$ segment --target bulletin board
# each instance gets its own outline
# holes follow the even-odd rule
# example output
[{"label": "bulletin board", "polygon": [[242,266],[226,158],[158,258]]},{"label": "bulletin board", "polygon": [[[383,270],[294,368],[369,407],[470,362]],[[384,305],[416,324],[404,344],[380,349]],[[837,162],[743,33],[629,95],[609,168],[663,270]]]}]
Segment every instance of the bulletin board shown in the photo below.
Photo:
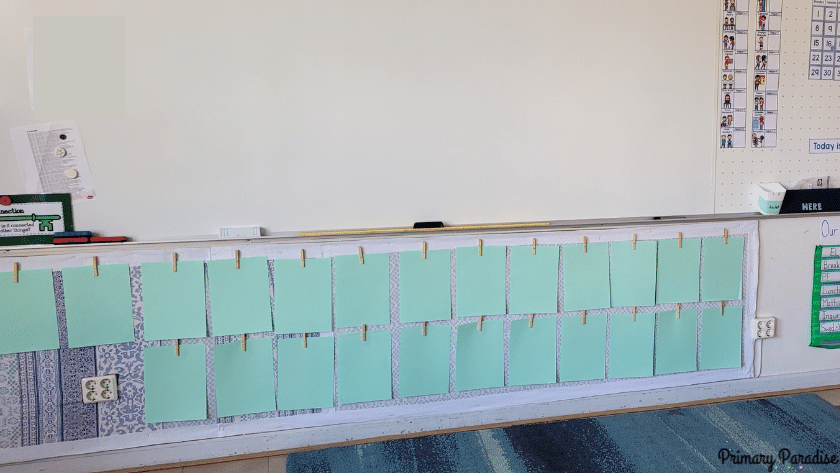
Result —
[{"label": "bulletin board", "polygon": [[[836,29],[826,37],[820,29],[814,30],[815,21],[821,27],[825,24],[819,18],[825,11],[814,12],[814,8],[837,8],[836,2],[817,0],[794,1],[784,0],[782,11],[778,94],[777,141],[775,148],[754,148],[750,146],[740,149],[718,149],[714,173],[715,191],[715,213],[741,212],[755,210],[750,203],[751,191],[755,183],[780,182],[788,188],[803,178],[829,176],[836,180],[839,172],[837,154],[812,154],[809,149],[809,139],[822,140],[840,136],[840,82],[834,80],[833,70],[836,57],[834,50],[824,47],[823,38],[833,43],[836,39]],[[756,1],[750,4],[749,25],[749,59],[761,54],[755,33],[757,26]],[[832,80],[810,80],[811,72],[815,67],[820,70],[832,71]],[[821,40],[819,53],[811,46],[815,38]],[[826,53],[831,57],[831,64],[823,65]],[[752,111],[752,98],[750,98],[748,111]],[[836,28],[836,23],[827,22],[831,28]]]},{"label": "bulletin board", "polygon": [[[350,241],[310,242],[203,248],[160,248],[99,254],[101,265],[125,265],[130,283],[130,317],[137,341],[70,349],[67,330],[67,285],[58,269],[82,267],[87,273],[92,253],[28,257],[20,260],[26,270],[54,269],[60,349],[0,356],[0,386],[5,387],[0,404],[8,414],[0,418],[0,437],[8,462],[72,453],[89,453],[107,449],[124,448],[240,433],[242,428],[252,432],[341,423],[384,416],[463,411],[480,399],[483,407],[527,404],[753,377],[753,348],[748,321],[755,315],[758,255],[758,226],[756,222],[733,222],[566,232],[494,233],[423,238],[375,238]],[[310,265],[319,260],[358,259],[358,246],[364,248],[365,264],[373,264],[376,256],[385,256],[388,294],[387,320],[367,327],[369,336],[389,332],[391,365],[387,366],[387,399],[363,402],[342,399],[341,379],[336,377],[333,406],[319,409],[271,410],[239,416],[218,413],[213,350],[223,345],[239,348],[239,336],[215,336],[181,340],[183,348],[199,345],[207,349],[207,415],[204,420],[149,422],[146,416],[145,349],[160,347],[175,359],[174,340],[148,341],[144,283],[142,265],[153,261],[170,265],[172,252],[178,252],[180,264],[191,261],[229,264],[237,249],[243,258],[268,258],[272,306],[278,301],[277,261],[292,260],[296,265],[302,248]],[[610,360],[610,337],[620,336],[611,319],[629,319],[630,307],[609,307],[588,311],[589,324],[606,321],[605,338],[593,353],[601,353],[602,378],[564,382],[562,346],[575,343],[575,338],[563,338],[564,327],[581,327],[581,312],[573,309],[564,288],[572,283],[563,265],[581,249],[584,236],[592,252],[601,247],[610,249],[610,265],[616,265],[617,244],[630,244],[635,233],[638,245],[657,243],[661,259],[665,259],[665,245],[676,244],[679,238],[698,255],[696,301],[682,304],[683,317],[695,314],[689,335],[696,345],[689,355],[691,367],[673,372],[626,378],[612,375],[611,366],[621,360]],[[413,396],[401,394],[400,374],[405,372],[400,362],[403,351],[399,333],[406,328],[419,329],[419,323],[405,322],[401,314],[400,271],[407,271],[402,255],[420,258],[423,241],[429,251],[444,251],[452,260],[445,274],[451,293],[451,317],[428,323],[429,330],[452,329],[446,353],[448,382],[441,394]],[[498,325],[502,358],[497,368],[504,377],[500,386],[477,389],[461,389],[458,371],[458,332],[475,327],[477,317],[464,316],[456,301],[464,295],[458,288],[458,251],[476,251],[479,237],[489,259],[492,249],[503,249],[502,314],[484,316],[485,331]],[[513,323],[528,321],[528,314],[515,314],[512,256],[515,248],[545,252],[559,249],[554,309],[536,315],[537,324],[550,320],[558,348],[559,381],[519,385],[512,378]],[[734,330],[735,358],[725,367],[704,365],[709,324],[705,319],[723,320],[720,301],[706,293],[709,249],[725,240],[744,244],[736,262],[738,296],[724,303],[741,322]],[[80,378],[117,372],[121,397],[115,403],[81,404],[78,389]],[[659,300],[652,306],[638,308],[639,318],[657,314],[655,330],[664,333],[663,317],[673,316],[675,304]],[[301,342],[301,334],[277,334],[272,331],[248,334],[249,343],[268,341],[278,347],[282,341]],[[339,327],[337,316],[333,331],[310,334],[312,342],[322,337],[360,337],[360,327]],[[210,272],[206,304],[209,333],[214,333],[213,276]],[[273,385],[284,386],[278,374],[285,361],[273,355]],[[667,354],[657,337],[655,359],[658,365],[664,364]],[[339,351],[334,362],[338,373],[341,355]],[[18,449],[14,447],[38,445],[37,449]],[[2,258],[0,264],[10,263],[11,258]]]}]

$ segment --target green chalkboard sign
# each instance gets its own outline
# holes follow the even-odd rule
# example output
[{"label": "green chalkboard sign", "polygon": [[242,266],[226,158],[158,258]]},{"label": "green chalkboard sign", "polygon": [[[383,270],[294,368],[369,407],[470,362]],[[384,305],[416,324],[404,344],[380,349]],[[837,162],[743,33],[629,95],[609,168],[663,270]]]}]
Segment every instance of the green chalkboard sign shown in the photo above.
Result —
[{"label": "green chalkboard sign", "polygon": [[0,246],[39,244],[52,244],[54,232],[73,231],[73,224],[70,194],[23,194],[21,195],[0,195]]}]

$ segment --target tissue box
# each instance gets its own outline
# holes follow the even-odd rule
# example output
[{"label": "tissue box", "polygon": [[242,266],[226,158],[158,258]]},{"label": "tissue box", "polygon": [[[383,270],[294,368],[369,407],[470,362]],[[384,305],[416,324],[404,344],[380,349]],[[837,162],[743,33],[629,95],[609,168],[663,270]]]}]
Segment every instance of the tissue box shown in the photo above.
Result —
[{"label": "tissue box", "polygon": [[754,192],[755,206],[758,211],[763,214],[768,215],[778,214],[785,196],[786,190],[780,183],[762,183],[756,185]]}]

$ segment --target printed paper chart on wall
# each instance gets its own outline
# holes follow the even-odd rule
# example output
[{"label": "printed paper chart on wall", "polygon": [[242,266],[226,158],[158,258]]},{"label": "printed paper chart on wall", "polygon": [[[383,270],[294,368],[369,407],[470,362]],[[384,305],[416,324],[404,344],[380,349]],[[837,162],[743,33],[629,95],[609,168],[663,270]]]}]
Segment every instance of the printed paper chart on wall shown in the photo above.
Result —
[{"label": "printed paper chart on wall", "polygon": [[809,69],[808,76],[809,80],[840,80],[840,71],[837,70],[840,65],[840,55],[837,51],[838,31],[838,0],[813,0],[812,12]]},{"label": "printed paper chart on wall", "polygon": [[753,148],[775,147],[777,140],[777,128],[778,94],[780,71],[780,46],[781,42],[782,0],[757,0],[754,63],[753,89],[754,89],[751,144]]},{"label": "printed paper chart on wall", "polygon": [[748,0],[723,0],[722,30],[721,99],[720,148],[745,148],[746,140],[747,91],[746,87],[748,58],[747,44],[748,32]]}]

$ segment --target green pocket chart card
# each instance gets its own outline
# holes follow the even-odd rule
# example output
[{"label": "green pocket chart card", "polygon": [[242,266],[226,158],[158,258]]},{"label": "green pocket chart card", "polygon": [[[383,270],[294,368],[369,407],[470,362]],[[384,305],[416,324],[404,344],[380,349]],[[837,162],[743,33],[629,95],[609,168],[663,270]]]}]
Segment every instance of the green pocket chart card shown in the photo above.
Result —
[{"label": "green pocket chart card", "polygon": [[450,325],[428,325],[425,337],[421,326],[405,327],[401,328],[400,343],[399,397],[407,397],[449,393],[451,330]]},{"label": "green pocket chart card", "polygon": [[69,348],[73,348],[131,342],[135,341],[129,268],[127,264],[98,265],[98,276],[94,275],[92,266],[66,268],[62,269],[63,279]]},{"label": "green pocket chart card", "polygon": [[391,368],[391,330],[380,330],[378,331],[367,331],[365,341],[360,331],[338,335],[336,342],[338,394],[338,401],[339,405],[392,399]]},{"label": "green pocket chart card", "polygon": [[459,317],[486,315],[501,315],[506,313],[505,287],[506,257],[506,246],[486,246],[482,248],[482,255],[478,253],[478,246],[457,248],[456,253],[456,312]]},{"label": "green pocket chart card", "polygon": [[605,242],[590,243],[589,242],[585,252],[583,244],[575,244],[563,245],[562,259],[563,263],[564,311],[571,311],[610,308],[609,244]]},{"label": "green pocket chart card", "polygon": [[721,238],[706,238],[703,242],[702,276],[701,281],[701,295],[703,301],[740,300],[742,296],[742,265],[744,250],[744,237],[728,237],[727,239]]},{"label": "green pocket chart card", "polygon": [[365,254],[363,264],[358,255],[342,255],[334,257],[335,273],[335,328],[359,327],[363,324],[374,325],[381,325],[390,323],[390,282],[389,253],[381,254]]},{"label": "green pocket chart card", "polygon": [[144,389],[145,393],[145,423],[173,422],[177,421],[202,420],[207,418],[206,369],[206,345],[200,344],[182,344],[179,349],[180,353],[177,357],[173,346],[152,346],[143,348]]},{"label": "green pocket chart card", "polygon": [[213,260],[207,262],[213,336],[222,336],[271,331],[272,327],[267,257],[245,257],[240,259],[240,266],[237,270],[234,259]]},{"label": "green pocket chart card", "polygon": [[611,261],[610,268],[611,302],[612,307],[628,307],[651,306],[656,305],[657,241],[637,241],[634,246],[633,241],[617,241],[611,243]]},{"label": "green pocket chart card", "polygon": [[147,340],[161,340],[195,338],[203,338],[207,336],[206,318],[204,261],[178,261],[177,271],[173,271],[173,264],[166,262],[145,263],[141,264],[143,303],[144,337]]},{"label": "green pocket chart card", "polygon": [[533,246],[515,246],[510,248],[510,292],[509,313],[514,314],[549,313],[558,313],[559,248],[559,246],[537,246],[535,252]]},{"label": "green pocket chart card", "polygon": [[697,309],[689,308],[683,308],[680,312],[680,318],[676,318],[676,311],[667,311],[659,313],[657,318],[655,371],[656,375],[695,371],[697,367]]},{"label": "green pocket chart card", "polygon": [[723,315],[721,315],[719,307],[705,309],[702,314],[701,329],[701,339],[699,365],[701,370],[727,368],[736,368],[741,367],[742,349],[742,306],[725,306]]},{"label": "green pocket chart card", "polygon": [[214,346],[215,383],[217,415],[222,417],[272,411],[276,410],[274,371],[273,342],[272,338],[247,338],[245,352],[239,341]]},{"label": "green pocket chart card", "polygon": [[588,314],[584,325],[580,314],[562,316],[561,323],[559,378],[561,382],[604,379],[606,366],[606,314]]},{"label": "green pocket chart card", "polygon": [[59,342],[52,269],[19,271],[18,283],[14,282],[13,272],[0,272],[0,355],[44,350],[59,349]]},{"label": "green pocket chart card", "polygon": [[817,245],[814,252],[811,318],[811,341],[809,346],[830,349],[840,348],[840,309],[840,273],[840,246],[829,246]]},{"label": "green pocket chart card", "polygon": [[302,337],[277,339],[278,381],[278,410],[288,410],[327,408],[333,407],[334,383],[334,362],[335,356],[334,337],[307,337],[307,346],[303,346]]},{"label": "green pocket chart card", "polygon": [[512,320],[510,330],[508,378],[508,385],[553,384],[557,382],[556,348],[557,344],[557,317],[535,317],[531,328],[529,319]]},{"label": "green pocket chart card", "polygon": [[299,259],[274,260],[275,326],[275,332],[280,334],[299,333],[328,332],[332,330],[332,267],[330,258],[319,258],[317,259],[305,259],[302,267]]},{"label": "green pocket chart card", "polygon": [[608,379],[650,377],[654,375],[654,345],[655,313],[637,313],[635,322],[631,313],[618,313],[610,316],[609,364],[608,371]]},{"label": "green pocket chart card", "polygon": [[700,239],[683,239],[681,249],[677,238],[658,241],[657,289],[656,296],[656,304],[695,302],[699,302],[700,276],[700,250],[701,244]]},{"label": "green pocket chart card", "polygon": [[457,329],[456,358],[456,390],[460,391],[500,387],[504,386],[504,361],[503,328],[504,322],[500,320],[484,320],[482,324],[482,330],[478,331],[478,323],[471,323],[459,325]]},{"label": "green pocket chart card", "polygon": [[451,254],[449,250],[434,250],[426,252],[425,259],[422,251],[408,251],[400,253],[399,262],[399,300],[400,322],[404,323],[447,320],[451,319],[451,303],[450,282]]}]

